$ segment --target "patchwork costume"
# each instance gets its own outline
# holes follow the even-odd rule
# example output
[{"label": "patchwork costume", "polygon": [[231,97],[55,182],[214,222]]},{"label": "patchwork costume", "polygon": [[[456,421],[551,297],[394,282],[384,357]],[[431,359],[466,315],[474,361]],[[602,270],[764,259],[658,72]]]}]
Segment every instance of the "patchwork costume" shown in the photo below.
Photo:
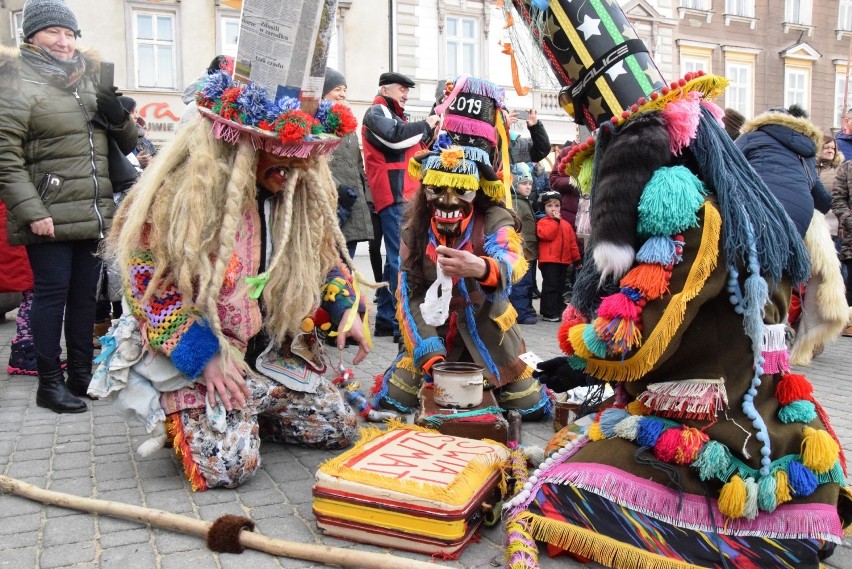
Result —
[{"label": "patchwork costume", "polygon": [[[121,407],[143,419],[154,437],[139,452],[150,453],[166,441],[165,425],[194,490],[237,486],[251,478],[260,465],[260,439],[334,449],[349,446],[355,435],[356,415],[332,381],[324,376],[322,344],[326,335],[335,335],[342,320],[349,327],[354,319],[367,317],[350,265],[339,259],[346,246],[334,212],[336,190],[324,156],[333,151],[341,135],[354,131],[355,121],[347,107],[323,102],[313,116],[301,111],[296,99],[272,102],[257,84],[237,85],[223,71],[209,75],[196,94],[200,116],[187,126],[159,160],[178,165],[161,181],[148,178],[129,195],[121,210],[123,227],[112,238],[125,273],[125,299],[131,309],[101,341],[104,347],[90,394],[115,400]],[[180,203],[172,186],[178,179],[187,181],[177,192],[191,192],[215,205],[221,196],[220,217],[215,219],[210,269],[192,269],[189,290],[179,284],[187,277],[178,272],[187,262],[178,255],[168,264],[160,259],[171,256],[164,227],[156,225],[159,200]],[[246,408],[227,411],[221,400],[209,402],[208,383],[199,381],[215,357],[228,357],[242,367],[248,392]],[[273,327],[269,322],[291,294],[299,301]],[[285,181],[276,193],[261,186],[261,178]],[[258,166],[268,155],[286,157],[267,170]],[[191,180],[198,172],[212,170],[206,164],[221,168],[222,174]],[[299,254],[293,247],[304,247],[312,259],[291,260]],[[309,264],[312,274],[297,273]],[[169,215],[180,207],[169,204]],[[200,294],[209,290],[207,301]]]},{"label": "patchwork costume", "polygon": [[[783,335],[792,284],[808,279],[809,257],[793,223],[723,130],[720,109],[709,101],[726,86],[723,79],[698,72],[668,86],[651,84],[634,54],[643,47],[624,39],[634,33],[618,7],[595,3],[552,2],[540,9],[529,2],[514,2],[530,21],[560,22],[544,44],[573,46],[559,54],[569,60],[585,49],[570,28],[590,19],[606,23],[604,35],[628,54],[616,64],[647,89],[638,98],[631,89],[619,90],[617,82],[599,79],[587,94],[572,87],[594,65],[580,66],[568,81],[563,102],[598,135],[570,150],[559,167],[591,191],[591,232],[586,258],[557,338],[573,367],[616,387],[616,403],[598,412],[582,435],[562,431],[550,442],[548,458],[530,475],[522,473],[517,492],[503,510],[509,534],[508,567],[537,567],[535,540],[546,542],[551,553],[563,552],[613,567],[816,567],[839,544],[852,517],[842,448],[806,377],[792,373]],[[599,113],[599,89],[608,108]]]}]

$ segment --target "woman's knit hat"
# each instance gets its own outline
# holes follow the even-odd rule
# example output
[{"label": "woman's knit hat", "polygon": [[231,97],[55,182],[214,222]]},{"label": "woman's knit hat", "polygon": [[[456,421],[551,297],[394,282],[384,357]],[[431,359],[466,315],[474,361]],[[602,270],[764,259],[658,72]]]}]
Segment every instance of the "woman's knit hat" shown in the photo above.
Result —
[{"label": "woman's knit hat", "polygon": [[342,86],[346,86],[347,84],[346,80],[343,74],[336,70],[326,66],[325,77],[323,86],[322,95],[324,96],[337,87]]},{"label": "woman's knit hat", "polygon": [[27,40],[36,33],[48,27],[58,26],[72,30],[77,37],[81,36],[76,17],[63,0],[27,0],[23,10],[23,18],[22,29],[24,37]]}]

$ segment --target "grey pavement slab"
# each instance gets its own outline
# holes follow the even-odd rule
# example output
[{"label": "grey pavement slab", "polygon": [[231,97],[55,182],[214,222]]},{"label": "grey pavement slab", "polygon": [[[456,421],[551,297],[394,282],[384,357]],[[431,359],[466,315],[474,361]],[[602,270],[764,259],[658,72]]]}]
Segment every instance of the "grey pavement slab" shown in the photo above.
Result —
[{"label": "grey pavement slab", "polygon": [[[321,535],[311,514],[310,491],[316,466],[336,453],[269,443],[262,446],[262,468],[253,480],[237,489],[193,493],[172,450],[163,449],[144,459],[132,451],[147,438],[140,425],[129,423],[106,402],[89,402],[89,412],[77,415],[58,415],[35,406],[36,378],[5,375],[5,367],[15,326],[11,313],[0,327],[0,473],[42,487],[81,496],[101,498],[172,511],[189,517],[211,520],[225,513],[243,514],[255,520],[259,531],[267,535],[306,543],[385,553],[429,561],[425,556],[354,543]],[[241,555],[211,553],[201,539],[134,522],[43,505],[13,496],[0,494],[0,569],[75,567],[172,569],[176,568],[319,568],[315,562],[278,558],[250,550]],[[808,368],[799,370],[810,378],[849,456],[852,452],[852,394],[847,387],[852,367],[852,338],[839,338]],[[483,529],[480,540],[469,545],[458,560],[434,562],[436,566],[475,569],[502,565],[502,533],[499,527]],[[387,338],[377,338],[374,350],[356,373],[364,391],[396,354],[396,346]],[[540,322],[522,329],[528,348],[544,359],[558,355],[555,323]],[[543,447],[554,432],[550,421],[522,424],[522,444]],[[852,543],[846,541],[825,564],[834,569],[852,569]],[[542,568],[575,568],[583,565],[563,557],[550,559],[543,551],[540,558]],[[350,347],[343,360],[350,361],[355,352]]]}]

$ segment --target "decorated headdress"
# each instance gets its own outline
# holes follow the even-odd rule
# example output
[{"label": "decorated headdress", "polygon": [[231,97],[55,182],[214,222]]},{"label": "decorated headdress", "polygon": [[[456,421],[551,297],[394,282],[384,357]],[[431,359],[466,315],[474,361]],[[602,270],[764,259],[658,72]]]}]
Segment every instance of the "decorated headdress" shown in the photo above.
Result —
[{"label": "decorated headdress", "polygon": [[217,137],[232,143],[250,143],[256,148],[277,155],[304,158],[329,154],[335,149],[341,138],[354,131],[357,126],[357,122],[349,107],[341,103],[332,104],[328,99],[320,101],[317,111],[311,114],[302,110],[300,101],[294,97],[284,97],[273,101],[264,88],[253,82],[246,85],[236,83],[226,72],[218,71],[207,76],[206,80],[200,84],[196,93],[196,102],[200,113],[214,122],[214,132]]},{"label": "decorated headdress", "polygon": [[420,180],[425,185],[459,188],[476,191],[481,191],[493,201],[503,204],[505,199],[505,187],[491,166],[488,154],[480,148],[455,145],[430,152],[425,152],[414,157],[409,161],[408,172],[411,177]]}]

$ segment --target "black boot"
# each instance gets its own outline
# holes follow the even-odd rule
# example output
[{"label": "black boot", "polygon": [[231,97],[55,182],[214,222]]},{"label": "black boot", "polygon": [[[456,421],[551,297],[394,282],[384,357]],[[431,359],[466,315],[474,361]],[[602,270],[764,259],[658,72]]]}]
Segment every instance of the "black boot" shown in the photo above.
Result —
[{"label": "black boot", "polygon": [[65,383],[63,374],[58,359],[53,359],[37,357],[37,362],[39,385],[37,391],[36,402],[39,407],[47,408],[57,413],[80,413],[86,411],[87,407],[85,402],[73,396],[69,391]]},{"label": "black boot", "polygon": [[92,377],[93,346],[88,342],[84,347],[79,347],[67,345],[68,367],[68,379],[66,384],[70,392],[77,397],[89,397],[87,393]]}]

